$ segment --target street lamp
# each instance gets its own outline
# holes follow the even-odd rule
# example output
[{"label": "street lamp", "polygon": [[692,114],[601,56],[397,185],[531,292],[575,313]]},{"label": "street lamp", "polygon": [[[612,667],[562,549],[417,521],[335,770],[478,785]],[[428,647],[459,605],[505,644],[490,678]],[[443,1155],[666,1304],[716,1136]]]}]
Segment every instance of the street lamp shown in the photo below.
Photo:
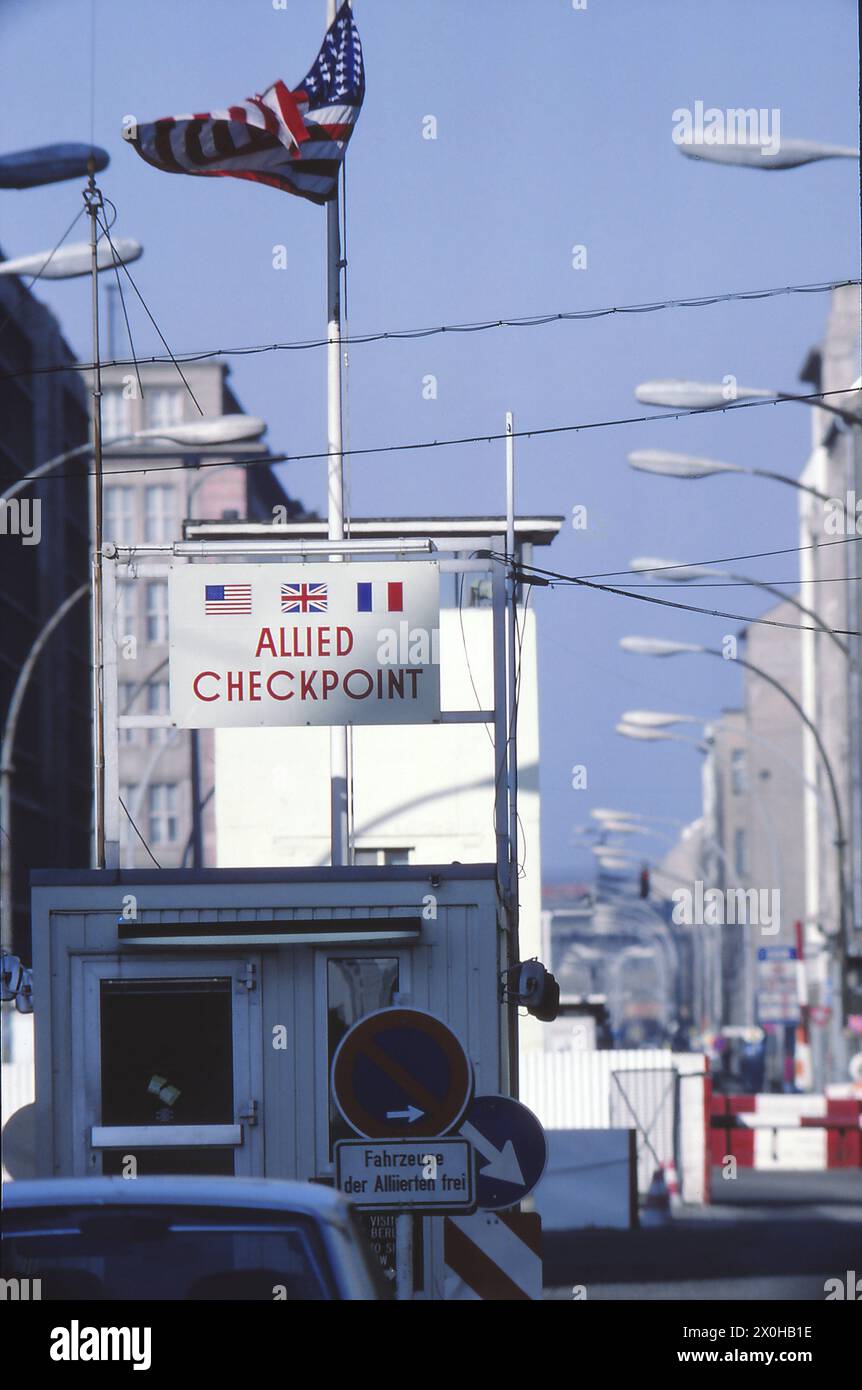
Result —
[{"label": "street lamp", "polygon": [[661,730],[679,723],[705,723],[696,716],[645,710],[626,711],[622,716],[622,722],[628,726],[634,726],[649,730]]},{"label": "street lamp", "polygon": [[25,189],[86,176],[91,169],[95,172],[103,170],[109,163],[108,151],[90,144],[76,143],[60,143],[14,152],[0,156],[0,188],[13,189]]},{"label": "street lamp", "polygon": [[699,751],[705,753],[709,753],[709,744],[701,740],[692,739],[669,731],[629,724],[623,720],[615,725],[615,732],[623,736],[634,740],[651,742],[664,741],[671,741],[694,747]]},{"label": "street lamp", "polygon": [[[633,732],[639,728],[645,730],[662,730],[679,723],[699,724],[704,730],[708,742],[711,736],[709,729],[721,728],[721,721],[707,720],[696,716],[644,710],[635,710],[622,713],[620,724],[624,726],[627,737],[647,737],[647,735]],[[772,741],[754,733],[748,728],[734,731],[747,742],[758,744],[766,749],[786,765],[803,786],[819,799],[822,794],[820,789],[807,779],[794,760]],[[623,731],[618,724],[617,731]]]},{"label": "street lamp", "polygon": [[[735,662],[762,679],[786,699],[813,737],[822,761],[828,780],[833,807],[836,831],[835,841],[838,875],[838,930],[839,951],[842,962],[846,951],[846,926],[845,843],[843,815],[834,771],[818,729],[793,694],[768,672],[745,658],[737,656]],[[663,657],[692,653],[708,655],[723,661],[724,653],[718,648],[672,640],[628,635],[620,640],[621,649],[638,654]]]},{"label": "street lamp", "polygon": [[828,159],[859,159],[860,153],[858,149],[801,139],[780,139],[778,146],[772,153],[767,153],[765,146],[753,143],[727,143],[707,144],[691,139],[678,141],[679,152],[689,158],[720,164],[768,170],[789,169]]},{"label": "street lamp", "polygon": [[704,410],[721,408],[739,401],[754,400],[793,401],[829,412],[854,425],[862,424],[862,417],[840,407],[829,404],[817,396],[807,396],[765,388],[748,387],[724,383],[706,383],[677,379],[664,379],[645,382],[635,388],[636,399],[641,403],[674,409]]},{"label": "street lamp", "polygon": [[732,473],[766,478],[780,482],[805,492],[824,502],[830,501],[827,495],[793,477],[771,470],[741,465],[658,449],[632,451],[627,457],[629,465],[637,471],[686,480],[695,480],[720,474]]},{"label": "street lamp", "polygon": [[807,617],[836,644],[845,657],[849,657],[849,648],[817,613],[803,604],[793,596],[766,582],[732,572],[703,565],[683,565],[654,557],[637,557],[630,562],[630,568],[639,573],[656,575],[661,579],[695,582],[704,578],[715,578],[756,587],[790,605],[801,614]]},{"label": "street lamp", "polygon": [[590,812],[591,817],[601,822],[606,821],[624,820],[634,822],[643,822],[670,825],[680,829],[685,823],[678,819],[625,810],[618,810],[606,808],[596,808]]},{"label": "street lamp", "polygon": [[[46,280],[74,278],[92,274],[92,254],[89,242],[80,242],[52,250],[29,254],[0,262],[0,275],[32,276]],[[112,243],[104,239],[99,242],[97,249],[97,271],[114,269],[116,265],[134,262],[143,254],[143,247],[133,238],[115,238]]]},{"label": "street lamp", "polygon": [[[106,444],[116,450],[121,445],[157,442],[182,444],[188,452],[199,453],[202,448],[258,439],[266,431],[267,425],[259,418],[239,413],[209,417],[199,420],[164,428],[146,428],[107,440]],[[32,482],[61,466],[94,451],[94,441],[88,441],[49,460],[8,488],[0,497],[0,502],[10,499]],[[104,457],[113,457],[109,452]]]}]

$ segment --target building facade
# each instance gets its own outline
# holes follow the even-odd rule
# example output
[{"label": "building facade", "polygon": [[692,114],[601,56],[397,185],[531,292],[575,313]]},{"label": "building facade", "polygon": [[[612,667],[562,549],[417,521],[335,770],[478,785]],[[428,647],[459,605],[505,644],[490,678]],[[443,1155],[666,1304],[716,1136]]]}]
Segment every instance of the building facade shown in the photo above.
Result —
[{"label": "building facade", "polygon": [[[811,410],[811,450],[800,480],[822,496],[800,493],[801,596],[833,629],[846,634],[842,639],[845,650],[821,633],[803,633],[802,652],[803,705],[820,731],[826,755],[837,784],[841,823],[840,832],[833,814],[821,814],[822,801],[831,795],[824,760],[810,735],[804,740],[804,769],[810,788],[805,799],[805,851],[808,889],[806,919],[816,944],[845,941],[843,953],[862,956],[862,696],[860,684],[860,639],[853,635],[860,627],[862,592],[856,536],[862,535],[862,428],[821,409]],[[823,339],[809,354],[800,378],[811,389],[828,393],[827,402],[860,415],[860,302],[858,286],[834,290]],[[822,969],[813,982],[818,1003],[827,1008],[841,1009],[841,947],[832,946],[832,970],[826,970],[826,952],[822,952]],[[842,905],[835,841],[844,840],[844,901]],[[853,1003],[853,1011],[862,1017],[862,994]]]},{"label": "building facade", "polygon": [[[165,544],[181,539],[184,522],[193,517],[229,522],[302,516],[303,508],[286,494],[266,458],[268,450],[258,443],[181,450],[166,440],[145,445],[128,438],[139,431],[170,428],[201,418],[195,400],[206,417],[242,413],[222,364],[200,363],[184,365],[188,390],[172,365],[150,364],[140,367],[140,378],[125,365],[103,370],[102,422],[105,445],[104,504],[104,540],[124,544]],[[138,564],[118,574],[116,618],[119,646],[119,713],[123,715],[163,718],[164,727],[119,729],[119,761],[121,816],[120,864],[124,867],[201,867],[215,862],[212,735],[208,731],[192,732],[168,728],[169,698],[168,633],[168,582],[165,574],[143,576]],[[251,467],[231,463],[235,459],[251,459]]]},{"label": "building facade", "polygon": [[[89,864],[91,812],[90,628],[87,598],[84,592],[51,634],[26,684],[14,745],[6,748],[6,768],[11,780],[10,824],[1,826],[11,872],[12,922],[3,922],[3,943],[30,962],[29,872],[42,867],[84,868]],[[13,694],[35,642],[65,600],[88,582],[89,508],[85,460],[68,463],[28,486],[0,507],[0,730],[5,724]],[[89,429],[87,394],[55,316],[15,277],[0,277],[0,494],[47,462],[87,442]]]}]

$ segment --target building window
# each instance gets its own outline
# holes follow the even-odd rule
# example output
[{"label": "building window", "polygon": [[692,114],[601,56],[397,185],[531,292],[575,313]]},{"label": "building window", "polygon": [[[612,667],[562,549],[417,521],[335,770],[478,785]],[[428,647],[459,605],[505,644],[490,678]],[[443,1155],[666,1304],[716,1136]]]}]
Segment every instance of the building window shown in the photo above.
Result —
[{"label": "building window", "polygon": [[746,833],[744,829],[736,829],[734,836],[734,862],[735,872],[742,877],[748,874],[748,853]]},{"label": "building window", "polygon": [[406,848],[379,849],[357,848],[354,852],[354,865],[362,865],[383,866],[387,865],[408,864],[410,860],[410,849]]},{"label": "building window", "polygon": [[155,543],[161,543],[173,541],[175,532],[175,491],[173,487],[162,485],[146,486],[145,495],[145,541]]},{"label": "building window", "polygon": [[[146,706],[148,714],[167,714],[169,710],[169,686],[167,681],[157,681],[146,684]],[[148,743],[153,744],[166,742],[170,732],[168,728],[150,728],[148,732]]]},{"label": "building window", "polygon": [[[132,714],[130,706],[134,703],[133,696],[137,686],[137,682],[129,681],[120,681],[118,685],[118,715]],[[121,744],[130,744],[134,742],[135,729],[129,728],[120,728],[118,732],[118,739]]]},{"label": "building window", "polygon": [[148,796],[149,814],[149,839],[151,844],[163,845],[176,843],[178,836],[177,789],[176,784],[159,783],[150,785]]},{"label": "building window", "polygon": [[136,636],[136,594],[134,581],[120,581],[117,585],[117,635],[120,642],[127,638]]},{"label": "building window", "polygon": [[117,543],[133,543],[135,539],[134,528],[135,496],[133,487],[110,485],[104,489],[104,515],[103,526],[105,539]]},{"label": "building window", "polygon": [[102,435],[105,443],[132,433],[131,420],[131,400],[125,397],[122,390],[112,389],[104,392],[102,397],[101,410]]},{"label": "building window", "polygon": [[747,768],[746,749],[733,749],[731,756],[731,783],[733,795],[743,795],[747,789]]},{"label": "building window", "polygon": [[469,607],[490,607],[493,601],[492,588],[492,582],[490,578],[483,578],[471,582],[469,590]]},{"label": "building window", "polygon": [[147,418],[148,427],[154,429],[167,429],[182,422],[183,418],[183,393],[181,389],[163,389],[149,389],[146,394]]},{"label": "building window", "polygon": [[148,582],[146,586],[146,623],[147,641],[151,643],[166,643],[168,639],[168,581],[157,580]]}]

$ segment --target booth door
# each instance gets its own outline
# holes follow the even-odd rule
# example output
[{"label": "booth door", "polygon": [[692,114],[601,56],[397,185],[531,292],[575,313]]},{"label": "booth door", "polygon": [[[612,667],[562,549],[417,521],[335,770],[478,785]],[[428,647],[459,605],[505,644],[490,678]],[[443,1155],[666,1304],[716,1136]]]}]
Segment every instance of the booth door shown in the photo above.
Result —
[{"label": "booth door", "polygon": [[211,959],[199,963],[177,962],[166,956],[80,958],[73,974],[73,1066],[77,1134],[85,1136],[84,1152],[76,1153],[76,1172],[130,1177],[163,1174],[262,1175],[262,1145],[259,1123],[261,1037],[258,993],[259,963],[255,958]]}]

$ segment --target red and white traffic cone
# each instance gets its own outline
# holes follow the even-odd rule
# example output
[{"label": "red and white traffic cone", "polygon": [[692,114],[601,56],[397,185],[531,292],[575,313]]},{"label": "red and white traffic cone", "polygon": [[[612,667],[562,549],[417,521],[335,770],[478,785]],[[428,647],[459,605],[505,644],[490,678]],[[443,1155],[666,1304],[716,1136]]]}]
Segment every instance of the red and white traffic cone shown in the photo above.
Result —
[{"label": "red and white traffic cone", "polygon": [[668,1189],[662,1168],[658,1167],[655,1171],[641,1211],[641,1226],[659,1226],[670,1222],[670,1201]]},{"label": "red and white traffic cone", "polygon": [[671,1211],[678,1209],[682,1204],[680,1187],[675,1162],[671,1159],[662,1166],[669,1197],[669,1204]]}]

